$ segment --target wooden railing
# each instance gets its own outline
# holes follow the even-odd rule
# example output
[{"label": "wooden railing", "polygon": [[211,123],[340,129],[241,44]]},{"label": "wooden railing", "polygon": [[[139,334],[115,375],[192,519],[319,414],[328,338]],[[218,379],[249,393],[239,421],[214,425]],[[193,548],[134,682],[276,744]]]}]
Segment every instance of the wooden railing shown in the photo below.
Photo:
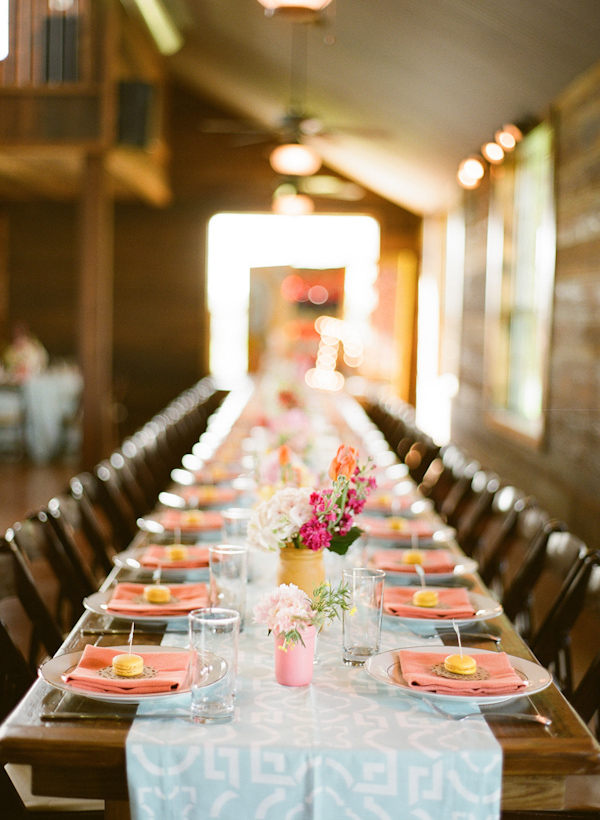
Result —
[{"label": "wooden railing", "polygon": [[97,81],[97,67],[91,33],[92,29],[92,0],[9,0],[9,56],[0,63],[0,88],[30,88],[38,86],[46,88],[50,85],[80,83],[88,84]]}]

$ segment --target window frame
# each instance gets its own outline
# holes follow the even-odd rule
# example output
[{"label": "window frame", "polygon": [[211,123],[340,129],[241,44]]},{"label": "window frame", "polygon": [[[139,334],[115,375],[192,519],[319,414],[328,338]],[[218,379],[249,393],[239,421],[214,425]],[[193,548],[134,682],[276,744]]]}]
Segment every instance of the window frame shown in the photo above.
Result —
[{"label": "window frame", "polygon": [[[556,244],[554,127],[547,119],[529,133],[502,165],[491,168],[487,244],[484,342],[484,402],[486,424],[536,449],[543,447],[546,431],[546,408],[549,390],[550,344],[552,330]],[[539,410],[535,418],[523,411],[522,403],[527,403],[527,378],[518,379],[515,367],[515,319],[518,315],[518,291],[530,290],[529,312],[521,311],[521,325],[529,319],[532,344],[529,357],[521,355],[521,361],[536,361],[533,394]],[[535,154],[535,140],[541,133],[546,142],[543,154]],[[530,209],[519,207],[518,200],[529,196]],[[531,181],[537,171],[537,189],[532,189]],[[518,406],[509,398],[516,393]],[[537,213],[533,221],[527,210]]]}]

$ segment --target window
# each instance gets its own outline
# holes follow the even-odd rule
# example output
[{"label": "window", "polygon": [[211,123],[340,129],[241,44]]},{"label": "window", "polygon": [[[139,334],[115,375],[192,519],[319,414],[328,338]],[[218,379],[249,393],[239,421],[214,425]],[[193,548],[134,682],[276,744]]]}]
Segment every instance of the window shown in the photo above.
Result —
[{"label": "window", "polygon": [[553,183],[552,129],[548,123],[542,123],[528,134],[507,161],[492,170],[488,235],[485,326],[485,386],[487,417],[491,423],[510,430],[537,446],[542,442],[544,430],[544,405],[546,392],[555,261],[555,225]]}]

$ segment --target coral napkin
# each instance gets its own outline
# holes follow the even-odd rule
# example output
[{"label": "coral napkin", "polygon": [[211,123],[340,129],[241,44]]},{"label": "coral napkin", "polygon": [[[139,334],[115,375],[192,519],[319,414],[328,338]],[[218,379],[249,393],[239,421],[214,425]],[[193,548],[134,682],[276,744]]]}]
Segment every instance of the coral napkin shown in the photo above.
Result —
[{"label": "coral napkin", "polygon": [[74,670],[63,676],[64,680],[74,686],[83,690],[119,694],[145,694],[174,691],[182,687],[187,677],[189,658],[189,652],[148,652],[136,653],[133,646],[133,654],[140,654],[144,660],[144,664],[156,670],[156,676],[149,678],[121,678],[113,679],[101,677],[98,673],[103,667],[110,667],[114,656],[124,652],[113,647],[103,647],[86,645],[78,664]]},{"label": "coral napkin", "polygon": [[194,485],[185,487],[178,487],[175,493],[183,498],[189,505],[193,502],[196,506],[200,506],[214,504],[228,504],[235,500],[238,494],[235,489],[228,487],[217,487],[213,485]]},{"label": "coral napkin", "polygon": [[393,506],[394,512],[401,512],[409,510],[413,503],[422,499],[422,496],[415,492],[409,492],[402,495],[397,495],[392,492],[383,490],[375,491],[367,499],[364,507],[365,511],[385,511],[390,512]]},{"label": "coral napkin", "polygon": [[467,590],[462,588],[437,589],[439,604],[434,607],[423,607],[412,605],[413,594],[422,587],[392,587],[385,589],[383,603],[383,611],[388,614],[400,617],[431,619],[453,619],[470,618],[474,616],[475,610],[470,600]]},{"label": "coral napkin", "polygon": [[416,652],[407,649],[397,652],[403,678],[412,689],[443,694],[483,696],[515,693],[527,685],[515,671],[505,653],[476,654],[477,664],[490,674],[486,680],[462,680],[441,677],[432,671],[432,667],[444,661],[450,652]]},{"label": "coral napkin", "polygon": [[184,531],[190,532],[217,529],[222,528],[222,517],[220,513],[216,511],[205,511],[199,510],[181,511],[169,509],[162,513],[158,516],[158,521],[166,529],[174,529],[178,528]]},{"label": "coral napkin", "polygon": [[186,547],[186,558],[171,560],[167,555],[165,546],[155,545],[149,545],[140,558],[140,565],[151,570],[159,567],[167,569],[190,569],[207,567],[209,564],[209,556],[208,547]]},{"label": "coral napkin", "polygon": [[145,584],[121,583],[116,585],[113,595],[107,605],[107,610],[116,614],[121,613],[129,615],[164,616],[183,616],[188,614],[191,610],[207,606],[207,588],[205,583],[168,585],[172,595],[176,599],[164,604],[152,604],[145,601],[138,601],[142,598]]},{"label": "coral napkin", "polygon": [[[452,573],[457,562],[455,558],[449,550],[439,550],[420,550],[423,560],[421,566],[426,573],[439,574]],[[415,565],[403,563],[403,557],[406,551],[384,550],[373,555],[373,563],[376,568],[392,572],[412,574],[416,575]]]},{"label": "coral napkin", "polygon": [[368,530],[371,537],[401,541],[411,541],[413,536],[430,540],[438,528],[428,521],[419,519],[407,519],[395,516],[386,517],[368,516],[359,516],[357,523]]}]

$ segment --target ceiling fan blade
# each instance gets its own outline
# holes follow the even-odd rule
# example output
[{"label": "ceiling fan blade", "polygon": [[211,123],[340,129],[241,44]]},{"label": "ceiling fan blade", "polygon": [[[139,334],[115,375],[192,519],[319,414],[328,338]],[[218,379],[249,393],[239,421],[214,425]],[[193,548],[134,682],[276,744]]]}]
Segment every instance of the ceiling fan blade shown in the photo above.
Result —
[{"label": "ceiling fan blade", "polygon": [[315,197],[322,197],[333,198],[348,201],[357,201],[363,198],[365,194],[365,190],[357,184],[331,175],[314,175],[300,179],[297,186],[301,192]]},{"label": "ceiling fan blade", "polygon": [[201,121],[198,127],[203,133],[216,135],[223,134],[248,135],[261,135],[268,136],[267,130],[253,123],[241,120],[231,119],[222,119],[216,118],[214,119],[205,119]]}]

